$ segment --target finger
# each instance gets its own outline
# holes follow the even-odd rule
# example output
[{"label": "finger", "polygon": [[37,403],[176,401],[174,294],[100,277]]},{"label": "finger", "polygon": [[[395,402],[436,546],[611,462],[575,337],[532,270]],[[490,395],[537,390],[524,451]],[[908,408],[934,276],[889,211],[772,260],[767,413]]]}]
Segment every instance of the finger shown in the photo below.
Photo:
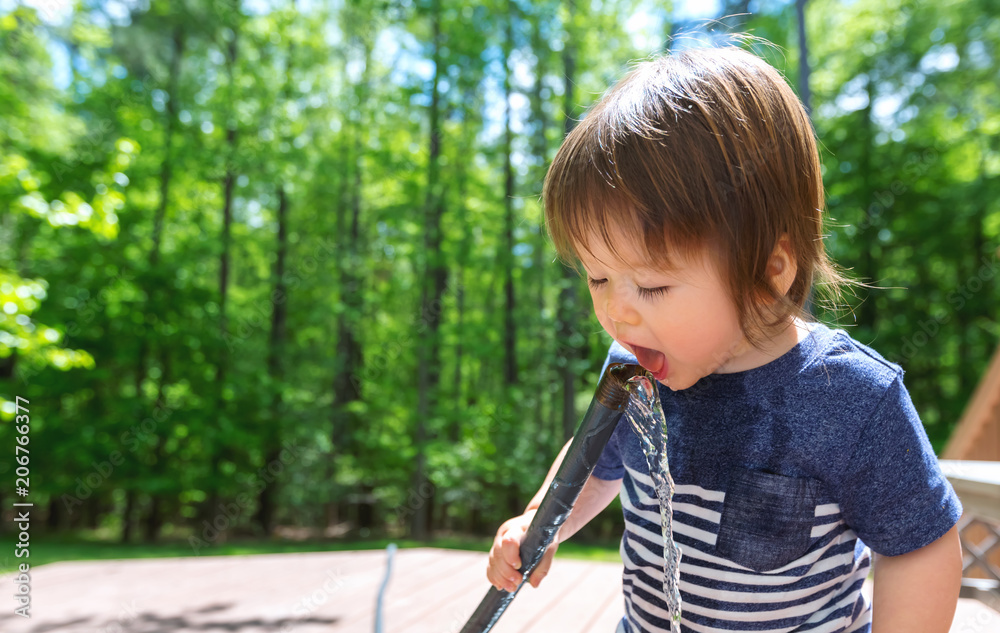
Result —
[{"label": "finger", "polygon": [[529,582],[533,588],[537,588],[546,575],[547,577],[548,570],[536,569],[529,578]]},{"label": "finger", "polygon": [[518,539],[508,536],[503,541],[501,545],[502,557],[513,569],[519,569],[521,566],[521,561],[519,551],[520,544]]},{"label": "finger", "polygon": [[487,571],[487,578],[492,586],[499,590],[505,589],[507,585],[507,582],[502,575],[498,573],[496,569],[489,567]]},{"label": "finger", "polygon": [[491,552],[500,550],[505,537],[507,531],[501,528],[497,533],[494,539],[493,544],[491,548]]},{"label": "finger", "polygon": [[552,563],[554,557],[555,549],[550,546],[545,552],[539,561],[538,568],[544,571],[548,571]]},{"label": "finger", "polygon": [[506,521],[500,525],[497,531],[495,536],[494,543],[499,544],[507,534],[509,532],[510,532],[514,523],[514,518],[513,518]]},{"label": "finger", "polygon": [[504,538],[517,529],[517,517],[505,521],[498,529],[495,540],[497,543],[501,542]]},{"label": "finger", "polygon": [[548,548],[529,579],[532,586],[537,588],[542,579],[548,574],[552,564],[557,546],[554,544]]},{"label": "finger", "polygon": [[521,582],[523,575],[502,559],[495,559],[490,561],[487,573],[487,576],[493,586],[500,589],[513,592]]},{"label": "finger", "polygon": [[523,577],[520,572],[514,571],[509,578],[507,582],[506,590],[512,593],[517,590],[517,587],[521,584]]},{"label": "finger", "polygon": [[510,592],[515,591],[517,587],[522,581],[523,575],[508,564],[504,563],[495,567],[495,570],[500,581],[500,588]]},{"label": "finger", "polygon": [[512,585],[516,586],[520,578],[520,573],[505,564],[491,565],[487,572],[487,576],[491,583],[499,589],[511,590]]},{"label": "finger", "polygon": [[495,570],[492,570],[493,573],[488,573],[488,578],[492,586],[500,590],[511,592],[515,591],[521,580],[521,575],[519,572],[512,570],[506,575]]}]

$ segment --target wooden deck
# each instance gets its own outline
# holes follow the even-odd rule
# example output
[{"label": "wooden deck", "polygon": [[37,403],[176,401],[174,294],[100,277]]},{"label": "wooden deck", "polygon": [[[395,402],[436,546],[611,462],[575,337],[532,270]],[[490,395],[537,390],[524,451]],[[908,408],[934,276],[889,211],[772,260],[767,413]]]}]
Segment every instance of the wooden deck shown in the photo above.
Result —
[{"label": "wooden deck", "polygon": [[[38,567],[31,575],[32,618],[28,621],[13,614],[13,600],[8,597],[0,619],[0,629],[6,633],[155,633],[178,632],[280,633],[369,633],[374,630],[375,598],[385,570],[386,551],[363,551],[216,557],[61,562]],[[486,555],[482,553],[427,549],[397,551],[384,609],[385,633],[458,633],[489,587],[485,577]],[[588,562],[559,558],[539,590],[525,586],[494,629],[498,633],[613,632],[622,612],[620,564]],[[951,633],[1000,633],[1000,615],[973,601],[962,600]],[[0,577],[1,586],[12,588],[12,574]]]}]

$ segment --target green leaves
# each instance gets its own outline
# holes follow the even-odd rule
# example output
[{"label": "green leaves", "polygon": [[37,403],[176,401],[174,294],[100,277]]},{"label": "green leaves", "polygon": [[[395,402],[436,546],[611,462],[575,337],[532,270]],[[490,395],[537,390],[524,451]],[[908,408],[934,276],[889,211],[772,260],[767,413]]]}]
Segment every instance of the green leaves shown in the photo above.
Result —
[{"label": "green leaves", "polygon": [[[64,371],[74,368],[93,369],[95,360],[87,351],[68,349],[60,346],[64,335],[59,330],[37,322],[30,317],[38,309],[46,295],[46,283],[42,280],[32,280],[24,279],[8,271],[0,270],[0,359],[7,358],[16,353],[19,365],[17,377],[26,380],[48,366]],[[12,420],[15,413],[14,403],[0,396],[0,419]]]},{"label": "green leaves", "polygon": [[[435,528],[491,530],[533,494],[563,441],[564,389],[572,387],[570,418],[584,412],[609,341],[591,314],[583,279],[565,277],[543,229],[539,194],[547,165],[564,136],[566,118],[577,119],[630,64],[660,49],[675,26],[671,16],[643,3],[456,1],[319,6],[295,13],[289,3],[263,13],[242,2],[160,2],[110,27],[82,7],[66,30],[47,26],[24,6],[0,18],[0,379],[3,394],[39,395],[51,403],[43,436],[55,456],[38,494],[54,495],[117,449],[126,458],[85,501],[119,527],[159,512],[180,531],[198,529],[220,503],[246,493],[253,501],[233,523],[246,528],[265,490],[275,490],[278,521],[351,524],[370,511],[377,531],[399,531],[416,511],[428,511]],[[847,310],[820,312],[907,369],[907,385],[940,450],[999,338],[996,280],[989,276],[1000,236],[1000,109],[995,90],[1000,33],[982,4],[812,1],[807,9],[813,116],[826,172],[829,249],[839,264],[885,290],[862,290]],[[798,43],[794,6],[786,3],[751,16],[744,27],[778,45],[759,51],[798,87]],[[309,447],[269,483],[257,474],[284,439]],[[513,253],[506,253],[506,160],[512,162]],[[439,301],[421,295],[434,262],[444,267],[445,288]],[[431,77],[439,70],[436,163],[431,167]],[[509,158],[504,140],[504,78],[510,70],[513,136]],[[439,249],[428,252],[428,209],[441,209]],[[49,56],[59,42],[71,43],[69,63]],[[418,455],[426,464],[426,489],[413,482]],[[517,381],[503,383],[507,354],[515,357]],[[506,301],[506,266],[513,268],[514,301]],[[504,345],[505,323],[515,323],[514,348]],[[125,518],[124,489],[135,492],[131,518]],[[437,349],[421,353],[435,324]],[[58,88],[52,80],[53,64],[64,73]],[[434,66],[434,20],[441,29]]]}]

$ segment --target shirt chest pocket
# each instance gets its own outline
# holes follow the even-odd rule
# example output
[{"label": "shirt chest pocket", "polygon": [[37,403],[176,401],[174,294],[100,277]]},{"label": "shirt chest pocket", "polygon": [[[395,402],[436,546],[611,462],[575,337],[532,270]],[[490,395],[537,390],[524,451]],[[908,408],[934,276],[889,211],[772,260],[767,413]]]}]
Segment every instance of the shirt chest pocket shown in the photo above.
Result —
[{"label": "shirt chest pocket", "polygon": [[809,477],[793,477],[739,467],[732,471],[724,502],[716,545],[716,554],[757,572],[776,570],[802,556],[810,547],[819,481]]}]

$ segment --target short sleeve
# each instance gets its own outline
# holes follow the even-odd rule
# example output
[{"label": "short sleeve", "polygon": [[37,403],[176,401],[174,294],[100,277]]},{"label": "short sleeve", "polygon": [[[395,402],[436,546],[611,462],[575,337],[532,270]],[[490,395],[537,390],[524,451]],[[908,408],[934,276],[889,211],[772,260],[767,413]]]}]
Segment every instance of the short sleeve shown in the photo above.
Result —
[{"label": "short sleeve", "polygon": [[[601,455],[592,473],[596,477],[603,480],[611,481],[622,479],[624,475],[624,467],[618,444],[618,433],[616,429],[612,434]],[[612,361],[612,357],[615,352],[614,346],[612,346],[605,361],[597,382],[603,377],[605,372]]]},{"label": "short sleeve", "polygon": [[835,493],[845,521],[865,544],[878,554],[892,556],[908,553],[934,542],[955,525],[962,513],[962,506],[953,488],[942,472],[926,433],[899,374],[895,379],[863,428],[851,458],[847,461]]}]

